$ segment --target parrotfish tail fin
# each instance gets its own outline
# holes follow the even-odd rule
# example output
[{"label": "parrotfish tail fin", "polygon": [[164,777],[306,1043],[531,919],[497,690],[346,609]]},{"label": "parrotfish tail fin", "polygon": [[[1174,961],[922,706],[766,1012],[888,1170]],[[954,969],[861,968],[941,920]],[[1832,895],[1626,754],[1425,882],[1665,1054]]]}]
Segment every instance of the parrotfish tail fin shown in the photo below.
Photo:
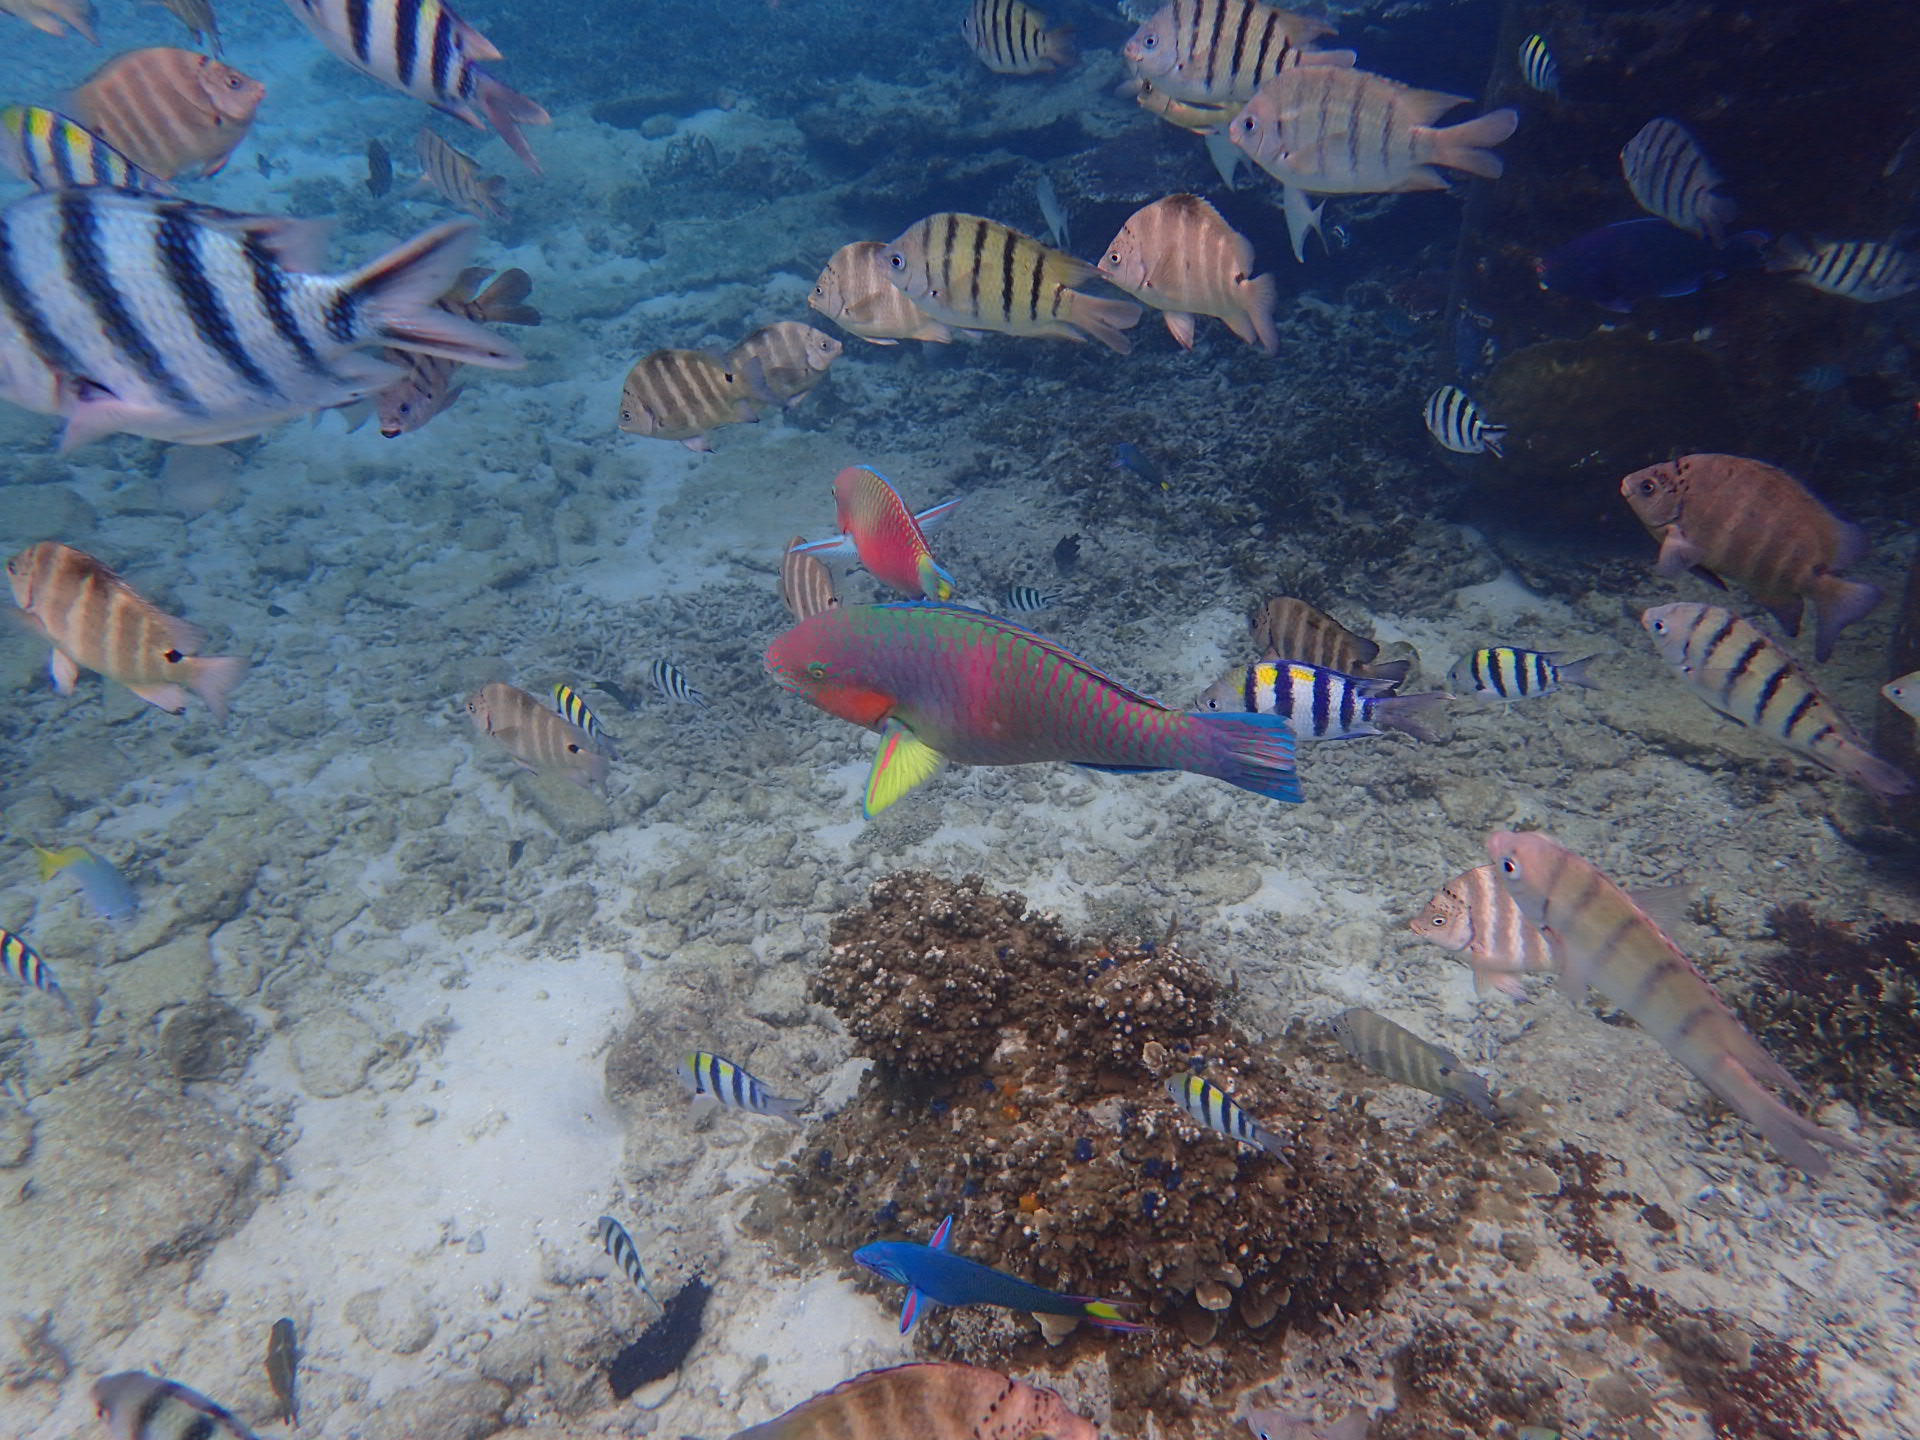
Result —
[{"label": "parrotfish tail fin", "polygon": [[1324,204],[1314,205],[1304,191],[1295,186],[1282,184],[1282,206],[1292,248],[1297,261],[1304,264],[1307,238],[1309,234],[1320,234],[1325,244],[1321,220]]},{"label": "parrotfish tail fin", "polygon": [[917,576],[923,593],[941,601],[951,600],[957,589],[952,577],[928,554],[922,553],[917,564]]},{"label": "parrotfish tail fin", "polygon": [[[923,531],[945,522],[959,505],[964,497],[956,497],[915,514],[914,519]],[[849,539],[849,550],[852,544]]]},{"label": "parrotfish tail fin", "polygon": [[1246,289],[1246,308],[1258,345],[1270,356],[1276,355],[1279,348],[1278,332],[1274,317],[1277,300],[1277,282],[1273,274],[1265,274],[1248,281]]},{"label": "parrotfish tail fin", "polygon": [[1150,1326],[1125,1320],[1122,1312],[1123,1308],[1133,1308],[1131,1302],[1115,1302],[1082,1297],[1068,1297],[1083,1306],[1083,1315],[1088,1322],[1101,1328],[1122,1332],[1135,1333],[1147,1331]]},{"label": "parrotfish tail fin", "polygon": [[479,232],[476,221],[460,220],[434,227],[382,256],[348,278],[336,307],[346,306],[348,319],[357,325],[359,332],[394,347],[490,368],[517,368],[525,363],[519,351],[482,326],[440,308],[434,303],[454,284]]},{"label": "parrotfish tail fin", "polygon": [[908,1333],[916,1322],[921,1308],[922,1293],[910,1285],[902,1306],[899,1328],[902,1334]]},{"label": "parrotfish tail fin", "polygon": [[[800,1113],[809,1102],[802,1098],[768,1097],[765,1102],[765,1113],[804,1128],[806,1122]],[[595,777],[604,780],[604,775]]]},{"label": "parrotfish tail fin", "polygon": [[928,1248],[935,1250],[945,1250],[949,1247],[954,1217],[948,1214],[943,1220],[928,1243]]},{"label": "parrotfish tail fin", "polygon": [[1189,717],[1206,752],[1196,762],[1180,767],[1217,778],[1235,786],[1276,800],[1297,803],[1303,798],[1295,764],[1296,744],[1293,729],[1284,716],[1253,714],[1197,714]]},{"label": "parrotfish tail fin", "polygon": [[1696,1073],[1712,1092],[1750,1122],[1783,1157],[1813,1177],[1824,1176],[1832,1165],[1822,1146],[1858,1155],[1866,1150],[1851,1138],[1826,1129],[1793,1111],[1764,1088],[1740,1062],[1726,1055]]},{"label": "parrotfish tail fin", "polygon": [[1072,65],[1078,57],[1072,26],[1064,26],[1045,33],[1043,55],[1057,67],[1064,68]]},{"label": "parrotfish tail fin", "polygon": [[535,102],[513,90],[484,72],[475,70],[477,82],[474,98],[500,136],[526,166],[536,174],[543,173],[542,168],[519,127],[523,124],[549,124],[552,117]]},{"label": "parrotfish tail fin", "polygon": [[895,724],[889,728],[873,761],[863,802],[863,812],[867,818],[872,818],[931,777],[939,767],[942,756],[902,726]]},{"label": "parrotfish tail fin", "polygon": [[189,687],[206,702],[219,725],[225,726],[229,714],[228,697],[249,669],[248,659],[232,656],[194,657],[188,662]]},{"label": "parrotfish tail fin", "polygon": [[1883,797],[1891,798],[1911,794],[1915,787],[1913,779],[1903,771],[1858,744],[1844,742],[1832,755],[1832,762],[1839,773]]},{"label": "parrotfish tail fin", "polygon": [[1497,458],[1504,458],[1504,439],[1510,427],[1482,424],[1480,435],[1485,448]]},{"label": "parrotfish tail fin", "polygon": [[1598,656],[1588,656],[1576,661],[1562,663],[1556,662],[1560,681],[1565,685],[1596,689],[1603,688],[1589,673],[1588,668]]},{"label": "parrotfish tail fin", "polygon": [[1422,741],[1435,741],[1439,736],[1425,723],[1424,712],[1434,711],[1455,698],[1447,692],[1430,692],[1415,695],[1387,697],[1377,702],[1373,709],[1373,717],[1381,726],[1400,731]]},{"label": "parrotfish tail fin", "polygon": [[1086,335],[1122,355],[1131,353],[1132,341],[1124,332],[1138,324],[1143,312],[1140,306],[1129,301],[1091,296],[1072,290],[1070,306],[1063,318]]},{"label": "parrotfish tail fin", "polygon": [[1462,123],[1433,131],[1430,137],[1431,151],[1425,158],[1431,163],[1445,166],[1490,180],[1500,178],[1504,169],[1503,161],[1488,148],[1509,139],[1517,128],[1519,117],[1515,109],[1503,108]]},{"label": "parrotfish tail fin", "polygon": [[1818,661],[1825,662],[1832,653],[1841,630],[1868,614],[1881,601],[1881,592],[1873,585],[1823,574],[1816,580],[1812,593],[1817,615],[1815,654]]},{"label": "parrotfish tail fin", "polygon": [[856,547],[850,534],[839,534],[818,542],[799,542],[789,547],[789,552],[820,557],[853,558],[856,554]]}]

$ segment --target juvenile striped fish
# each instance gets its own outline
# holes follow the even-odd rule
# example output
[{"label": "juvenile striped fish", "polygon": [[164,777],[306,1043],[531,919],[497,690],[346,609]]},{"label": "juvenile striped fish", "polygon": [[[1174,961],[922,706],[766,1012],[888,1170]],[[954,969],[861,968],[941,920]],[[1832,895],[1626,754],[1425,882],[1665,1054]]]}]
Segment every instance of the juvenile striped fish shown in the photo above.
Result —
[{"label": "juvenile striped fish", "polygon": [[1202,715],[1171,710],[1127,687],[1031,629],[964,607],[922,601],[887,605],[844,605],[801,622],[772,643],[765,662],[778,684],[830,714],[884,735],[864,792],[863,812],[871,818],[934,774],[942,757],[960,764],[997,766],[1056,761],[1122,773],[1177,769],[1209,776],[1272,799],[1299,801],[1292,729],[1280,716]]},{"label": "juvenile striped fish", "polygon": [[887,1280],[908,1287],[900,1322],[901,1334],[909,1332],[926,1301],[944,1305],[990,1305],[1039,1314],[1073,1316],[1105,1329],[1133,1332],[1147,1329],[1122,1318],[1130,1303],[1067,1295],[1040,1287],[983,1264],[955,1255],[948,1249],[953,1217],[947,1216],[928,1245],[911,1242],[878,1242],[861,1247],[852,1254],[855,1263]]},{"label": "juvenile striped fish", "polygon": [[1284,716],[1300,739],[1336,740],[1380,735],[1391,728],[1428,742],[1437,738],[1422,718],[1424,713],[1452,699],[1444,691],[1402,696],[1390,693],[1396,681],[1355,676],[1299,662],[1261,662],[1232,671],[1202,694],[1199,708],[1211,713],[1236,712]]},{"label": "juvenile striped fish", "polygon": [[1178,194],[1159,199],[1132,214],[1108,247],[1097,269],[1112,283],[1161,312],[1169,333],[1185,350],[1194,348],[1196,314],[1222,319],[1239,339],[1276,355],[1279,339],[1273,316],[1277,289],[1272,275],[1255,276],[1253,247],[1246,237],[1235,231],[1209,202],[1190,194]]},{"label": "juvenile striped fish", "polygon": [[37,988],[67,1004],[66,998],[52,970],[26,941],[4,927],[0,927],[0,973],[5,973],[21,984]]},{"label": "juvenile striped fish", "polygon": [[1769,272],[1793,274],[1795,279],[1825,293],[1865,303],[1877,303],[1899,298],[1920,288],[1920,260],[1894,245],[1867,241],[1823,241],[1809,245],[1791,236],[1778,239],[1769,252],[1766,267]]},{"label": "juvenile striped fish", "polygon": [[[380,433],[388,439],[411,433],[451,407],[465,389],[452,383],[460,368],[459,362],[439,356],[390,349],[382,354],[385,361],[402,366],[405,374],[372,397]],[[540,311],[525,303],[533,285],[526,272],[515,267],[498,273],[489,284],[487,267],[471,267],[462,271],[452,288],[435,302],[437,308],[475,323],[509,323],[534,327],[541,323]]]},{"label": "juvenile striped fish", "polygon": [[465,705],[475,730],[492,738],[522,768],[537,774],[560,774],[584,788],[606,783],[612,757],[584,730],[540,703],[532,694],[504,682],[492,682],[468,697]]},{"label": "juvenile striped fish", "polygon": [[53,648],[49,668],[56,693],[72,695],[82,669],[93,670],[171,714],[185,713],[187,690],[199,695],[222,725],[228,713],[228,695],[246,673],[247,661],[239,657],[199,655],[207,637],[199,628],[161,611],[96,557],[58,542],[42,541],[9,559],[7,569],[16,604]]},{"label": "juvenile striped fish", "polygon": [[1081,342],[1091,337],[1122,355],[1133,347],[1125,331],[1137,324],[1142,310],[1132,303],[1087,295],[1069,287],[1097,276],[1097,269],[996,221],[960,213],[940,213],[920,221],[895,240],[882,255],[892,282],[929,315],[950,325],[1022,336],[1044,336]]},{"label": "juvenile striped fish", "polygon": [[809,325],[793,321],[780,321],[756,329],[727,354],[728,369],[756,376],[759,388],[769,392],[779,403],[789,408],[799,403],[826,375],[845,347],[837,339]]},{"label": "juvenile striped fish", "polygon": [[983,1368],[952,1362],[927,1362],[900,1365],[856,1376],[770,1420],[737,1432],[730,1440],[930,1440],[1038,1440],[1101,1440],[1098,1426],[1069,1410],[1056,1393]]},{"label": "juvenile striped fish", "polygon": [[40,879],[44,882],[63,871],[76,881],[93,912],[102,919],[119,920],[135,914],[139,908],[138,893],[116,867],[84,846],[68,846],[57,850],[35,844]]},{"label": "juvenile striped fish", "polygon": [[1672,119],[1658,118],[1648,122],[1621,150],[1622,173],[1632,195],[1644,210],[1691,234],[1703,236],[1717,248],[1725,242],[1727,230],[1738,210],[1734,200],[1717,192],[1724,182],[1690,132]]},{"label": "juvenile striped fish", "polygon": [[55,37],[64,37],[69,28],[95,45],[99,43],[94,30],[94,10],[90,0],[0,0],[0,13],[11,14],[38,30]]},{"label": "juvenile striped fish", "polygon": [[601,1216],[597,1223],[596,1232],[608,1254],[632,1283],[656,1305],[660,1304],[651,1289],[636,1246],[624,1226],[612,1216]]},{"label": "juvenile striped fish", "polygon": [[633,366],[624,382],[618,424],[623,432],[680,442],[693,452],[711,452],[710,432],[726,425],[758,421],[757,398],[776,403],[769,391],[757,397],[746,376],[732,369],[725,360],[703,351],[665,348],[646,355]]},{"label": "juvenile striped fish", "polygon": [[1645,610],[1641,620],[1661,654],[1705,703],[1725,716],[1780,741],[1824,767],[1885,797],[1908,794],[1915,788],[1911,777],[1869,751],[1862,737],[1781,648],[1745,620],[1719,607],[1683,602]]},{"label": "juvenile striped fish", "polygon": [[246,136],[266,92],[264,84],[219,60],[177,47],[150,47],[127,52],[108,61],[71,93],[66,104],[73,118],[153,175],[168,180],[182,174],[209,176],[223,168]]},{"label": "juvenile striped fish", "polygon": [[298,1397],[297,1393],[299,1353],[294,1323],[291,1318],[281,1317],[271,1327],[264,1365],[272,1389],[279,1407],[275,1418],[297,1426],[298,1421]]},{"label": "juvenile striped fish", "polygon": [[1560,95],[1560,80],[1558,67],[1543,37],[1536,33],[1528,36],[1519,47],[1518,58],[1522,78],[1529,87],[1541,93],[1554,97]]},{"label": "juvenile striped fish", "polygon": [[1045,15],[1021,0],[974,0],[962,22],[961,34],[976,57],[993,73],[1011,75],[1047,74],[1071,65],[1076,58],[1071,27],[1049,29]]},{"label": "juvenile striped fish", "polygon": [[1250,623],[1252,642],[1264,659],[1294,661],[1362,677],[1386,679],[1396,684],[1404,680],[1411,666],[1408,661],[1377,662],[1381,646],[1375,641],[1352,632],[1326,613],[1296,597],[1282,596],[1269,600],[1253,613]]},{"label": "juvenile striped fish", "polygon": [[96,1381],[90,1393],[100,1416],[108,1423],[113,1440],[258,1440],[257,1436],[226,1408],[182,1384],[140,1372],[120,1372]]},{"label": "juvenile striped fish", "polygon": [[45,107],[12,105],[0,110],[0,162],[40,190],[99,185],[164,193],[172,188],[157,176],[148,173],[83,126]]},{"label": "juvenile striped fish", "polygon": [[649,662],[649,678],[655,690],[663,699],[673,702],[688,704],[698,708],[709,708],[709,703],[705,696],[693,685],[680,667],[670,659],[658,657]]},{"label": "juvenile striped fish", "polygon": [[952,329],[929,316],[891,282],[884,257],[887,242],[861,241],[845,245],[831,257],[810,294],[808,304],[849,333],[877,345],[896,345],[902,338],[950,344]]},{"label": "juvenile striped fish", "polygon": [[1565,652],[1541,652],[1504,646],[1480,648],[1458,662],[1449,678],[1454,685],[1466,684],[1477,697],[1510,701],[1553,693],[1568,685],[1584,688],[1600,688],[1586,670],[1596,656],[1561,664],[1558,657]]},{"label": "juvenile striped fish", "polygon": [[1315,51],[1311,47],[1334,31],[1326,22],[1280,10],[1259,0],[1173,0],[1142,23],[1121,51],[1132,75],[1149,83],[1156,92],[1174,100],[1215,106],[1243,103],[1251,99],[1260,86],[1287,67],[1302,65],[1352,66],[1355,58],[1353,51]]},{"label": "juvenile striped fish", "polygon": [[1002,604],[1011,613],[1032,613],[1052,608],[1057,602],[1056,597],[1033,586],[1022,584],[1011,584],[1002,593]]},{"label": "juvenile striped fish", "polygon": [[1717,584],[1731,578],[1752,593],[1793,637],[1799,633],[1804,601],[1813,603],[1817,616],[1815,656],[1822,663],[1830,657],[1842,628],[1864,617],[1882,598],[1876,586],[1844,578],[1841,572],[1866,558],[1866,532],[1840,519],[1789,473],[1757,460],[1728,455],[1692,454],[1630,473],[1621,483],[1621,494],[1661,549],[1655,572],[1670,579],[1692,572]]},{"label": "juvenile striped fish", "polygon": [[808,1103],[805,1099],[779,1097],[772,1094],[760,1080],[726,1059],[707,1051],[697,1050],[684,1056],[679,1069],[680,1082],[694,1100],[710,1097],[723,1107],[781,1119],[804,1126],[800,1113]]},{"label": "juvenile striped fish", "polygon": [[1812,1176],[1826,1174],[1831,1164],[1818,1145],[1858,1153],[1861,1147],[1848,1138],[1820,1127],[1787,1108],[1764,1087],[1771,1084],[1801,1096],[1801,1087],[1738,1022],[1710,985],[1639,906],[1595,866],[1542,833],[1495,832],[1488,840],[1488,853],[1503,884],[1530,921],[1547,932],[1557,960],[1559,983],[1576,1004],[1591,986],[1632,1017],[1717,1096],[1752,1123],[1783,1156]]},{"label": "juvenile striped fish", "polygon": [[497,48],[442,0],[286,0],[292,10],[328,49],[356,70],[482,130],[489,122],[518,157],[537,175],[542,170],[519,126],[550,123],[550,116],[540,105],[512,90],[480,68],[480,63],[501,58]]},{"label": "juvenile striped fish", "polygon": [[831,573],[823,562],[804,548],[806,544],[803,537],[794,537],[782,558],[780,585],[783,603],[796,620],[802,620],[840,603]]},{"label": "juvenile striped fish", "polygon": [[416,154],[424,168],[420,184],[432,189],[455,206],[479,218],[492,218],[503,221],[512,218],[501,200],[506,184],[505,177],[497,175],[483,176],[477,160],[456,148],[428,126],[423,126],[416,138]]},{"label": "juvenile striped fish", "polygon": [[923,530],[946,519],[959,502],[957,498],[916,515],[909,511],[894,485],[878,471],[866,466],[848,466],[837,473],[833,487],[840,533],[828,540],[802,543],[801,553],[819,556],[854,554],[877,580],[909,597],[948,600],[956,591],[952,576],[934,559]]},{"label": "juvenile striped fish", "polygon": [[0,331],[13,327],[38,363],[65,380],[52,397],[53,409],[69,421],[61,444],[68,448],[115,430],[188,444],[215,444],[260,433],[289,418],[360,399],[396,379],[395,368],[359,351],[375,345],[417,351],[498,369],[524,364],[518,352],[481,327],[435,308],[471,246],[475,225],[465,220],[429,230],[350,275],[315,274],[324,231],[304,222],[240,215],[175,199],[91,186],[33,194],[0,211]]},{"label": "juvenile striped fish", "polygon": [[1336,1016],[1331,1025],[1344,1048],[1359,1064],[1393,1081],[1418,1088],[1450,1102],[1472,1107],[1488,1120],[1497,1122],[1501,1118],[1484,1078],[1465,1068],[1453,1052],[1430,1042],[1368,1008],[1353,1007]]},{"label": "juvenile striped fish", "polygon": [[1457,386],[1447,385],[1434,390],[1424,409],[1424,419],[1427,429],[1444,448],[1455,453],[1468,454],[1490,453],[1503,458],[1503,439],[1509,427],[1487,424],[1475,401]]},{"label": "juvenile striped fish", "polygon": [[597,741],[604,739],[605,732],[597,718],[581,696],[570,686],[563,682],[556,682],[552,688],[557,711],[561,716]]},{"label": "juvenile striped fish", "polygon": [[1273,1156],[1285,1158],[1286,1149],[1279,1137],[1264,1128],[1222,1089],[1199,1075],[1190,1073],[1170,1078],[1167,1083],[1168,1092],[1184,1112],[1203,1126],[1265,1151]]}]

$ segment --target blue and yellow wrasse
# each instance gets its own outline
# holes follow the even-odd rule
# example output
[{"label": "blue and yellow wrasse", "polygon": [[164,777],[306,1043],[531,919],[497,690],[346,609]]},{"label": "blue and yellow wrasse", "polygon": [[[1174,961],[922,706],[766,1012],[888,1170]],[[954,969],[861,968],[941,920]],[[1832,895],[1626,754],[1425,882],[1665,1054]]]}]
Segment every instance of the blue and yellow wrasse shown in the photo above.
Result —
[{"label": "blue and yellow wrasse", "polygon": [[114,866],[83,846],[70,846],[55,850],[35,844],[40,876],[44,882],[63,870],[69,872],[79,885],[93,911],[102,918],[115,920],[133,915],[139,908],[138,894]]},{"label": "blue and yellow wrasse", "polygon": [[1104,1328],[1137,1332],[1149,1327],[1125,1321],[1122,1312],[1130,1303],[1067,1295],[1040,1287],[983,1264],[956,1255],[947,1249],[954,1217],[947,1216],[928,1245],[909,1242],[877,1242],[855,1250],[854,1261],[883,1278],[909,1287],[899,1324],[902,1334],[910,1330],[918,1317],[923,1300],[945,1305],[992,1305],[1038,1314],[1074,1316]]}]

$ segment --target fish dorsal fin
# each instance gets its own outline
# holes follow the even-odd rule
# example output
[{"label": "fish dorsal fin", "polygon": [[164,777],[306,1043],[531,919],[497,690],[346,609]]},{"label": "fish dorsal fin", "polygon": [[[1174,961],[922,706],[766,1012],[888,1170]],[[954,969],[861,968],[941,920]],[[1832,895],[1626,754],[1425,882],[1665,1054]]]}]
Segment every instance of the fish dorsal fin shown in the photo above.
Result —
[{"label": "fish dorsal fin", "polygon": [[1056,641],[1018,623],[985,611],[947,602],[916,600],[890,603],[876,608],[939,610],[959,616],[974,624],[997,629],[1020,636],[1055,658],[1105,685],[1113,687],[1123,698],[1158,709],[1169,708],[1155,698],[1142,694],[1118,679],[1081,658]]},{"label": "fish dorsal fin", "polygon": [[317,220],[297,220],[280,217],[244,214],[186,202],[179,202],[192,219],[205,226],[222,231],[236,239],[253,241],[265,247],[280,267],[290,273],[322,274],[330,229],[328,222]]},{"label": "fish dorsal fin", "polygon": [[1688,918],[1688,908],[1697,893],[1697,887],[1690,884],[1669,885],[1637,888],[1627,891],[1628,896],[1661,931],[1671,937],[1676,926]]},{"label": "fish dorsal fin", "polygon": [[950,1213],[943,1220],[929,1242],[929,1248],[935,1250],[944,1250],[949,1248],[954,1217]]}]

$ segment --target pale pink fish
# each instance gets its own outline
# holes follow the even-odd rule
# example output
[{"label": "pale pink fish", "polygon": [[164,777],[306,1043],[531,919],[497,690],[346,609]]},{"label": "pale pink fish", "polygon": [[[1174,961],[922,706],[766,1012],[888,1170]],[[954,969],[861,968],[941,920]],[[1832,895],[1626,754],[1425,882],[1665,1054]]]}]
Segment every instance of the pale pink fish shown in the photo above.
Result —
[{"label": "pale pink fish", "polygon": [[1755,1126],[1788,1161],[1814,1176],[1826,1174],[1832,1164],[1820,1146],[1861,1154],[1863,1148],[1848,1137],[1822,1128],[1784,1105],[1766,1087],[1771,1085],[1803,1097],[1803,1089],[1739,1022],[1710,985],[1639,904],[1594,865],[1544,834],[1500,831],[1489,837],[1488,851],[1500,881],[1528,919],[1547,933],[1561,987],[1577,1003],[1590,985],[1639,1023],[1706,1087]]}]

